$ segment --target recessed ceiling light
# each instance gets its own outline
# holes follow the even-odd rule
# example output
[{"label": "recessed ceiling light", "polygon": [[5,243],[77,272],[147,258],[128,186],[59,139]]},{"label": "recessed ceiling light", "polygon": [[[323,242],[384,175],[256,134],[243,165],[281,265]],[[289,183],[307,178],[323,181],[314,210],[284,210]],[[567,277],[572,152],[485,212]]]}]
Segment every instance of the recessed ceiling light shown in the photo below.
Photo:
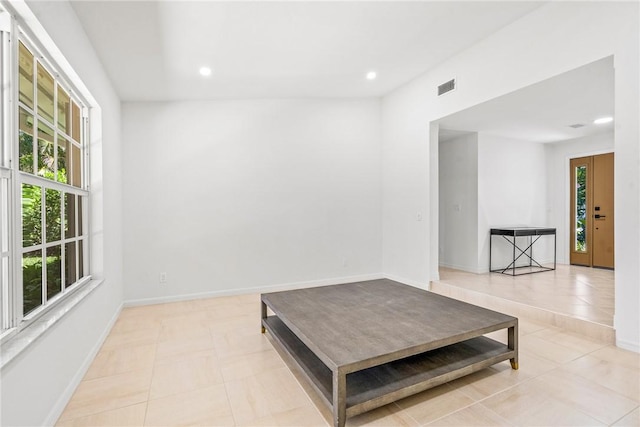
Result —
[{"label": "recessed ceiling light", "polygon": [[199,69],[199,73],[203,76],[209,76],[213,73],[212,72],[211,68],[204,66]]},{"label": "recessed ceiling light", "polygon": [[377,77],[377,73],[375,71],[371,71],[366,74],[366,78],[369,80],[373,80]]},{"label": "recessed ceiling light", "polygon": [[608,123],[613,121],[613,117],[603,117],[601,118],[595,119],[593,123],[596,124],[603,124]]}]

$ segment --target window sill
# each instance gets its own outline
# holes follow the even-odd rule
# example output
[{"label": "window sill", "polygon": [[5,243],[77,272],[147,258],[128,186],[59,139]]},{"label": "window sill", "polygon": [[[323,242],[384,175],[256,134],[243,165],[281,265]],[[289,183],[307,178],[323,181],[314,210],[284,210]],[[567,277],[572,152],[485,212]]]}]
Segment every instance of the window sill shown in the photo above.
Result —
[{"label": "window sill", "polygon": [[61,301],[24,328],[11,331],[7,331],[7,335],[0,340],[0,368],[1,370],[39,338],[43,335],[77,305],[99,286],[104,281],[95,279],[88,282],[72,293],[68,297]]}]

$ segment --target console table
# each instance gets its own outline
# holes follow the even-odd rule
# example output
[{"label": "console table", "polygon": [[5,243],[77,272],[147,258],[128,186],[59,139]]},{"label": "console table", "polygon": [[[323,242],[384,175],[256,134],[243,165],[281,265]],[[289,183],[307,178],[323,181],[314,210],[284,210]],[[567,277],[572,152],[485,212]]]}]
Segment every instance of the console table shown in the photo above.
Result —
[{"label": "console table", "polygon": [[[514,276],[524,274],[528,274],[542,272],[556,269],[556,228],[530,227],[504,227],[502,228],[490,228],[490,251],[489,268],[490,272],[498,272],[504,274],[509,274]],[[507,267],[494,269],[492,265],[492,241],[494,236],[501,236],[512,246],[512,261]],[[554,244],[553,267],[548,267],[544,266],[535,260],[533,253],[533,245],[543,236],[553,236]],[[527,241],[527,246],[523,249],[517,244],[516,237],[530,237]],[[523,256],[529,259],[528,265],[520,266],[516,266],[516,262]],[[516,273],[517,269],[529,268],[529,271],[520,272]],[[537,270],[532,271],[533,267]]]},{"label": "console table", "polygon": [[[274,346],[307,381],[333,413],[334,427],[343,427],[347,416],[359,414],[509,359],[513,369],[518,369],[518,319],[513,317],[386,279],[262,294],[262,332],[268,331],[272,337]],[[506,328],[507,344],[482,336],[490,332]]]}]

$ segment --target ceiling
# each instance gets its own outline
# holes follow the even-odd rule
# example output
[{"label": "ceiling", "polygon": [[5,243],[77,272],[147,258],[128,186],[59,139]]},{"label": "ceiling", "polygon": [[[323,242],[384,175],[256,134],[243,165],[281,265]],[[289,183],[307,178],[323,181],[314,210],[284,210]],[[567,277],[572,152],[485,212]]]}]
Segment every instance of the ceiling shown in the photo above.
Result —
[{"label": "ceiling", "polygon": [[[540,6],[543,2],[504,1],[500,2],[408,1],[294,1],[288,2],[252,1],[70,1],[122,101],[239,98],[336,97],[367,97],[384,95]],[[211,77],[203,78],[197,71],[205,64],[214,69]],[[377,72],[376,80],[365,80],[365,74],[373,70]]]},{"label": "ceiling", "polygon": [[[613,131],[614,124],[597,125],[593,123],[595,119],[608,116],[614,117],[614,78],[613,57],[608,57],[565,73],[446,117],[440,120],[440,141],[447,141],[468,132],[481,132],[519,140],[544,143],[561,141]],[[571,128],[573,124],[583,124],[585,127]]]}]

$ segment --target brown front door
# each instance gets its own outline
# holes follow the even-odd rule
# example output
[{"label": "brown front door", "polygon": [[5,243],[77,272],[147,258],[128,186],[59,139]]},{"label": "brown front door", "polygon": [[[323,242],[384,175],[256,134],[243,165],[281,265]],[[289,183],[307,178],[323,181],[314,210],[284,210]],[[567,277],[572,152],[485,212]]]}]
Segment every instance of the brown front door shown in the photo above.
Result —
[{"label": "brown front door", "polygon": [[570,264],[610,268],[614,268],[614,162],[614,153],[572,159],[570,163],[571,167],[571,225],[570,242],[571,246],[570,257]]},{"label": "brown front door", "polygon": [[597,267],[614,268],[614,153],[593,156],[593,226],[593,253],[592,266]]}]

